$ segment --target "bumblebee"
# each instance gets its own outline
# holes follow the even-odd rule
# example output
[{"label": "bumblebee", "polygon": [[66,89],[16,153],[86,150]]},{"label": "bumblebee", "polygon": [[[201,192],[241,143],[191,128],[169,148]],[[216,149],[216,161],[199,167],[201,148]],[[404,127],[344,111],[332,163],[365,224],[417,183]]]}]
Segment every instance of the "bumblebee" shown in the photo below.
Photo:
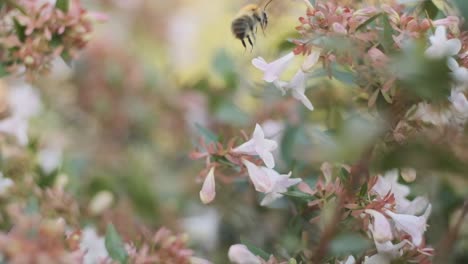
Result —
[{"label": "bumblebee", "polygon": [[265,29],[268,24],[268,17],[266,11],[266,7],[274,0],[269,0],[262,9],[258,4],[250,4],[243,7],[238,13],[232,22],[231,27],[232,32],[235,37],[240,40],[245,49],[247,47],[245,42],[245,38],[253,49],[253,42],[256,38],[257,26],[259,24],[263,34]]}]

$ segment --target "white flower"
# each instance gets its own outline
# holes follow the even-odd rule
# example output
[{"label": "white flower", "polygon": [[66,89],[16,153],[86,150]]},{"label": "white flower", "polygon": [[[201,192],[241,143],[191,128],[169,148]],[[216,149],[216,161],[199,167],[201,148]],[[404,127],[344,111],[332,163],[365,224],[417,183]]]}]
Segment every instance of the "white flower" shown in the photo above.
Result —
[{"label": "white flower", "polygon": [[372,225],[370,229],[372,233],[373,237],[376,242],[382,243],[393,240],[393,238],[392,229],[390,224],[386,217],[381,213],[375,210],[370,209],[366,209],[365,212],[366,213],[372,216],[374,220]]},{"label": "white flower", "polygon": [[8,102],[11,112],[11,116],[0,121],[0,132],[1,132],[15,136],[19,144],[23,146],[28,143],[28,119],[38,114],[41,108],[41,101],[38,92],[30,85],[24,82],[20,82],[13,85],[12,86],[8,96]]},{"label": "white flower", "polygon": [[386,210],[386,214],[390,216],[395,222],[395,226],[398,230],[403,231],[410,235],[413,243],[417,246],[421,245],[423,239],[423,235],[426,230],[426,223],[431,211],[431,207],[430,203],[426,210],[422,216],[418,216],[403,214],[398,214],[388,210]]},{"label": "white flower", "polygon": [[264,161],[265,165],[269,168],[274,168],[275,164],[274,158],[271,152],[277,148],[277,143],[273,140],[266,139],[263,131],[260,125],[256,124],[255,130],[254,130],[252,138],[248,141],[233,149],[232,151],[235,153],[241,153],[249,155],[258,155]]},{"label": "white flower", "polygon": [[301,68],[304,72],[308,72],[313,66],[315,66],[318,61],[322,52],[315,50],[312,52],[306,57],[301,66]]},{"label": "white flower", "polygon": [[98,236],[94,228],[87,227],[82,230],[82,237],[80,243],[80,251],[85,252],[83,262],[85,264],[94,264],[99,263],[104,260],[108,257],[108,253],[105,246],[105,241],[104,237]]},{"label": "white flower", "polygon": [[340,261],[339,264],[355,264],[356,262],[355,258],[351,255],[344,261]]},{"label": "white flower", "polygon": [[261,192],[267,194],[261,202],[262,207],[271,203],[275,200],[282,197],[282,193],[286,192],[288,188],[301,182],[301,179],[290,179],[291,173],[284,175],[280,174],[274,170],[266,167],[260,167],[244,159],[243,162],[247,169],[251,180],[255,187],[256,191]]},{"label": "white flower", "polygon": [[443,26],[438,26],[436,29],[435,34],[429,38],[431,45],[425,52],[426,56],[430,58],[441,58],[456,55],[460,51],[461,47],[461,41],[458,39],[452,39],[448,40],[446,34],[446,28]]},{"label": "white flower", "polygon": [[400,202],[396,204],[396,211],[397,213],[414,215],[419,214],[424,211],[425,207],[426,209],[429,203],[427,199],[423,197],[419,196],[417,197],[411,201],[405,198],[398,201]]},{"label": "white flower", "polygon": [[210,251],[215,249],[218,244],[218,230],[220,222],[220,216],[216,209],[210,208],[205,208],[201,210],[197,210],[197,214],[189,217],[184,218],[181,222],[181,226],[183,227],[184,231],[188,233],[193,243],[200,245],[206,250]]},{"label": "white flower", "polygon": [[452,90],[451,95],[449,98],[449,99],[452,103],[453,106],[455,110],[464,116],[468,117],[468,101],[464,94],[461,92],[457,92]]},{"label": "white flower", "polygon": [[306,80],[304,70],[303,72],[300,68],[296,73],[287,86],[291,90],[292,94],[293,97],[303,103],[308,109],[312,111],[314,108],[312,104],[308,98],[305,95]]},{"label": "white flower", "polygon": [[415,112],[412,118],[410,119],[419,119],[424,122],[438,126],[444,125],[450,123],[450,118],[451,120],[452,115],[451,111],[441,109],[437,109],[431,105],[425,102],[420,102],[422,103],[419,103]]},{"label": "white flower", "polygon": [[228,253],[228,257],[231,262],[237,264],[261,264],[261,263],[260,259],[255,256],[252,252],[250,252],[246,246],[242,244],[235,244],[230,247]]},{"label": "white flower", "polygon": [[391,262],[391,258],[390,260],[387,256],[380,254],[376,254],[370,257],[366,256],[364,260],[363,264],[390,264]]},{"label": "white flower", "polygon": [[40,150],[38,154],[37,158],[39,165],[45,173],[49,174],[59,167],[62,161],[62,153],[61,149],[52,147],[48,147],[50,148],[45,148]]},{"label": "white flower", "polygon": [[201,201],[205,204],[207,204],[213,201],[216,195],[215,187],[214,168],[215,167],[212,167],[209,172],[205,179],[201,190],[199,194],[200,196]]},{"label": "white flower", "polygon": [[22,146],[23,146],[27,145],[28,141],[28,121],[24,119],[16,117],[13,116],[2,120],[0,120],[0,132],[2,132],[13,136],[16,137],[17,142]]},{"label": "white flower", "polygon": [[389,192],[393,193],[398,204],[398,200],[407,196],[411,192],[408,186],[398,183],[398,169],[392,169],[394,170],[387,171],[383,177],[379,176],[377,181],[375,185],[373,186],[372,191],[376,192],[380,197],[385,197]]},{"label": "white flower", "polygon": [[7,190],[12,186],[14,185],[14,182],[9,178],[5,178],[2,172],[0,172],[0,196],[3,196],[7,194]]},{"label": "white flower", "polygon": [[114,196],[111,191],[104,190],[103,191],[99,191],[92,199],[89,204],[89,209],[92,215],[98,215],[111,206],[114,200]]},{"label": "white flower", "polygon": [[379,254],[384,256],[391,260],[401,257],[403,253],[401,249],[403,247],[407,244],[411,244],[408,240],[404,240],[399,243],[394,245],[391,241],[387,241],[382,243],[375,241],[376,246],[378,253]]},{"label": "white flower", "polygon": [[274,82],[274,81],[279,79],[279,77],[285,70],[294,57],[294,53],[290,52],[284,56],[272,62],[268,63],[262,58],[261,57],[255,58],[252,60],[252,64],[257,68],[264,72],[264,75],[263,80],[267,82]]},{"label": "white flower", "polygon": [[453,58],[449,58],[447,62],[449,69],[452,71],[452,75],[455,80],[456,81],[464,86],[467,86],[468,84],[468,69],[464,67],[460,67],[457,61]]},{"label": "white flower", "polygon": [[9,104],[12,114],[12,116],[21,118],[28,119],[36,115],[41,111],[42,105],[38,91],[30,85],[24,82],[23,82],[12,85],[10,92],[9,90],[8,100]]}]

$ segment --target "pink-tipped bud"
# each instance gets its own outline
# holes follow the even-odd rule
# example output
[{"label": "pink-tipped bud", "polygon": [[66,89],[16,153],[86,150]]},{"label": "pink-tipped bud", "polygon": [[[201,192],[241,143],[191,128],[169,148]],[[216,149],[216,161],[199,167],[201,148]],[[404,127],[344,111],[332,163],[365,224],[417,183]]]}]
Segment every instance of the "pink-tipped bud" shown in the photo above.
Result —
[{"label": "pink-tipped bud", "polygon": [[209,172],[204,181],[202,188],[200,192],[200,197],[201,201],[205,204],[207,204],[213,201],[216,195],[215,187],[214,168],[215,167],[212,167]]}]

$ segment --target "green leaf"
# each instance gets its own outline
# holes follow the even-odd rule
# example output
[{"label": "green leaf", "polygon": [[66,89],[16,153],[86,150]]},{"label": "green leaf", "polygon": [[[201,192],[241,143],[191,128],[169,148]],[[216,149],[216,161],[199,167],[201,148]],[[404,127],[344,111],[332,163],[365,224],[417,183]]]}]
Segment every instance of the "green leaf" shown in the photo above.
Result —
[{"label": "green leaf", "polygon": [[26,27],[20,24],[18,20],[15,18],[13,18],[14,25],[16,33],[16,34],[21,42],[24,42],[26,38],[26,34],[25,33]]},{"label": "green leaf", "polygon": [[9,74],[3,64],[0,63],[0,78],[7,76]]},{"label": "green leaf", "polygon": [[297,198],[301,200],[308,201],[314,200],[315,197],[303,192],[299,191],[289,191],[281,194],[290,197]]},{"label": "green leaf", "polygon": [[394,43],[392,35],[393,35],[393,30],[390,24],[390,19],[389,21],[388,15],[384,15],[383,18],[383,25],[384,29],[382,35],[382,41],[381,43],[387,53],[391,53],[393,50],[394,49],[393,46]]},{"label": "green leaf", "polygon": [[436,17],[439,12],[439,8],[431,1],[424,1],[422,4],[422,9],[427,15],[430,19],[432,19],[436,18]]},{"label": "green leaf", "polygon": [[105,239],[105,245],[107,250],[109,254],[112,259],[119,262],[120,263],[127,263],[127,260],[128,256],[123,243],[119,235],[113,225],[114,224],[109,224],[107,227]]},{"label": "green leaf", "polygon": [[259,256],[265,260],[268,260],[271,254],[270,254],[255,246],[253,244],[246,240],[242,238],[241,239],[241,243],[245,245],[254,255]]},{"label": "green leaf", "polygon": [[208,129],[200,125],[201,124],[196,123],[195,125],[197,129],[200,134],[206,141],[206,143],[217,142],[218,142],[218,138],[219,139],[217,135]]},{"label": "green leaf", "polygon": [[330,246],[330,249],[333,255],[338,255],[359,254],[371,246],[370,240],[359,235],[350,233],[351,234],[343,234],[336,237],[332,242]]},{"label": "green leaf", "polygon": [[374,21],[382,15],[382,13],[379,13],[371,17],[367,20],[362,23],[362,24],[357,27],[355,31],[361,31],[359,30],[363,29],[368,25]]},{"label": "green leaf", "polygon": [[55,6],[59,9],[65,13],[67,13],[69,9],[69,0],[57,0]]}]

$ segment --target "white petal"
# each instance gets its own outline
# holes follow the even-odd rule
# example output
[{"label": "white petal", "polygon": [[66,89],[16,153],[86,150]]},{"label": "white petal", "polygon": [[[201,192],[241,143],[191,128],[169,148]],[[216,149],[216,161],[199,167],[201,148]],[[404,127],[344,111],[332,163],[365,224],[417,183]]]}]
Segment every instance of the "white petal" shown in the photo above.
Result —
[{"label": "white petal", "polygon": [[268,65],[268,63],[261,57],[256,58],[252,59],[252,64],[257,68],[262,71],[265,71],[267,69]]},{"label": "white petal", "polygon": [[258,153],[260,157],[268,168],[274,168],[275,164],[275,162],[274,157],[272,153],[265,150]]},{"label": "white petal", "polygon": [[302,70],[306,72],[310,70],[318,61],[320,57],[321,53],[322,52],[316,51],[314,51],[306,57],[302,65]]},{"label": "white petal", "polygon": [[255,144],[253,140],[252,139],[248,141],[233,149],[232,152],[237,153],[241,153],[251,155],[256,155],[255,146]]},{"label": "white petal", "polygon": [[345,260],[347,261],[341,262],[339,263],[341,264],[355,264],[356,262],[355,258],[351,255]]},{"label": "white petal", "polygon": [[366,213],[372,216],[374,220],[372,226],[371,231],[373,235],[374,240],[380,243],[381,243],[393,240],[393,238],[392,229],[390,224],[386,217],[381,213],[375,210],[370,209],[366,209],[365,212]]},{"label": "white petal", "polygon": [[288,83],[287,82],[279,80],[275,80],[273,83],[277,89],[278,88],[280,90],[283,96],[285,95],[286,91],[289,88],[287,87]]},{"label": "white petal", "polygon": [[228,253],[228,257],[231,262],[237,264],[261,264],[261,261],[251,252],[248,249],[245,245],[241,244],[235,244],[230,247]]},{"label": "white petal", "polygon": [[390,264],[392,260],[385,255],[381,254],[376,254],[370,257],[368,257],[366,256],[364,260],[363,264]]},{"label": "white petal", "polygon": [[386,213],[394,220],[396,228],[403,231],[407,233],[411,236],[413,242],[416,246],[420,246],[422,242],[424,232],[426,231],[426,222],[431,210],[431,206],[430,204],[423,215],[418,217],[418,216],[403,214],[397,214],[386,209]]},{"label": "white petal", "polygon": [[265,195],[265,196],[261,202],[260,206],[266,206],[270,204],[275,201],[275,200],[280,198],[284,196],[283,195],[279,193],[273,192]]},{"label": "white petal", "polygon": [[201,190],[199,194],[200,196],[201,201],[205,204],[207,204],[213,201],[216,195],[215,187],[214,168],[215,167],[212,167],[209,172],[205,179]]},{"label": "white petal", "polygon": [[293,92],[293,97],[302,102],[305,107],[312,111],[314,110],[314,108],[311,102],[305,95],[306,94],[301,93]]},{"label": "white petal", "polygon": [[451,39],[446,42],[447,54],[448,55],[457,55],[461,49],[462,45],[460,40],[458,39]]},{"label": "white petal", "polygon": [[268,64],[267,67],[264,71],[264,76],[263,80],[267,82],[273,82],[279,78],[279,77],[284,71],[294,57],[294,53],[290,52],[284,56]]},{"label": "white petal", "polygon": [[246,167],[248,171],[249,176],[257,192],[270,192],[272,189],[274,184],[271,179],[268,175],[266,171],[247,160],[243,159],[243,163]]},{"label": "white petal", "polygon": [[408,240],[403,240],[403,241],[399,243],[394,245],[391,241],[389,241],[382,243],[375,241],[376,247],[379,254],[385,255],[390,259],[394,259],[399,258],[402,254],[401,248],[405,246],[406,244],[410,244]]},{"label": "white petal", "polygon": [[260,125],[257,123],[254,130],[252,138],[256,144],[261,143],[264,139],[264,133]]}]

